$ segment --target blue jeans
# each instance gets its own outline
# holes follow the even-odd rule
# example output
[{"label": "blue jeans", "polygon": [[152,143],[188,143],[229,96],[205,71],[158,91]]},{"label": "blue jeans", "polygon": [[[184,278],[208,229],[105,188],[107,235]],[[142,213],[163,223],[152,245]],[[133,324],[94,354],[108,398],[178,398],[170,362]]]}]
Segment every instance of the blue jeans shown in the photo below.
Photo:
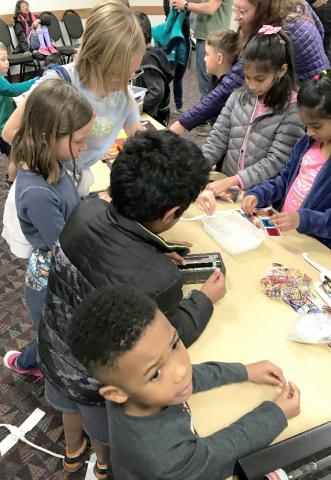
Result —
[{"label": "blue jeans", "polygon": [[196,40],[196,60],[198,79],[199,90],[202,98],[210,92],[212,88],[212,75],[207,74],[204,60],[205,54],[205,41],[200,39]]},{"label": "blue jeans", "polygon": [[175,105],[177,109],[181,108],[183,104],[183,99],[182,80],[184,75],[188,64],[184,65],[178,63],[173,65],[175,65],[175,73],[173,81],[173,89]]},{"label": "blue jeans", "polygon": [[[38,326],[41,319],[43,306],[45,301],[47,292],[47,288],[39,291],[35,290],[28,286],[25,286],[25,292],[26,300],[31,314],[32,320],[33,325]],[[16,363],[18,367],[23,370],[29,370],[37,367],[37,341],[34,341],[26,347],[18,358]]]}]

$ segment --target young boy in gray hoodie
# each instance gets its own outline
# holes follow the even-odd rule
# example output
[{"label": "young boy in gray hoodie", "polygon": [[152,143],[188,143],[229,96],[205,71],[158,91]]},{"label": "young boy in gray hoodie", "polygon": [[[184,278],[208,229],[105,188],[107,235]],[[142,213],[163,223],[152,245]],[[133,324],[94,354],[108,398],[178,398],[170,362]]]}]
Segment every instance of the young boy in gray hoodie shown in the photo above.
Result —
[{"label": "young boy in gray hoodie", "polygon": [[[281,369],[266,361],[250,364],[210,362],[192,366],[187,351],[175,329],[157,307],[154,301],[133,288],[119,289],[107,287],[90,293],[77,308],[69,332],[68,341],[73,354],[103,385],[99,392],[107,399],[110,457],[111,468],[115,479],[128,480],[222,480],[232,474],[237,459],[264,447],[274,440],[287,425],[287,419],[299,414],[300,395],[296,385],[286,382]],[[282,386],[282,390],[273,401],[266,401],[231,425],[204,438],[199,438],[194,429],[190,412],[187,402],[192,394],[235,382],[246,381]]]}]

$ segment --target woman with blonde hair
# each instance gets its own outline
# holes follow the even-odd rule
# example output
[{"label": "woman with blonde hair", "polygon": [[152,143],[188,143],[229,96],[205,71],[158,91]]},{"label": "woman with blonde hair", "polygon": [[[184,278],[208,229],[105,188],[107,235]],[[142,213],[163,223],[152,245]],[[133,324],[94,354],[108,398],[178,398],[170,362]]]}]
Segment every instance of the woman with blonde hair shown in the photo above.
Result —
[{"label": "woman with blonde hair", "polygon": [[[119,132],[123,127],[129,137],[141,128],[139,111],[128,83],[137,73],[145,50],[145,41],[137,18],[124,2],[120,0],[109,0],[95,7],[87,19],[81,45],[74,62],[62,67],[66,78],[88,99],[95,111],[96,115],[92,130],[89,137],[86,151],[82,152],[77,161],[78,173],[82,174],[79,189],[80,193],[87,194],[94,178],[88,169],[105,154],[114,142]],[[19,126],[24,106],[22,104],[8,121],[4,129],[3,135],[10,144]],[[41,81],[61,76],[57,70],[47,70]]]}]

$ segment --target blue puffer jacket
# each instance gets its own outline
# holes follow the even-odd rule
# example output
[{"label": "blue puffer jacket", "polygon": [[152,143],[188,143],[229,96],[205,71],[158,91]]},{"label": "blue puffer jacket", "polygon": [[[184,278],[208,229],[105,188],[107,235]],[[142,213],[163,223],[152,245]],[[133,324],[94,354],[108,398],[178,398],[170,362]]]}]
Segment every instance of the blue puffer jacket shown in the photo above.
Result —
[{"label": "blue puffer jacket", "polygon": [[[308,196],[304,200],[299,210],[300,220],[298,231],[300,233],[313,236],[331,249],[331,190],[330,186],[331,170],[331,156],[321,169],[316,177]],[[262,207],[268,205],[273,204],[276,208],[281,209],[292,184],[298,174],[302,161],[304,155],[309,149],[314,141],[311,137],[306,135],[298,141],[293,150],[288,162],[278,176],[270,180],[264,182],[247,191],[245,195],[255,195],[258,200],[258,207]]]},{"label": "blue puffer jacket", "polygon": [[[318,28],[311,21],[301,18],[289,18],[285,23],[284,30],[288,35],[292,42],[297,76],[300,83],[312,78],[314,75],[324,69],[330,68],[330,63],[324,51],[323,40]],[[216,87],[206,96],[199,102],[179,117],[178,120],[183,127],[190,130],[200,125],[213,117],[217,117],[221,111],[231,93],[243,84],[244,78],[242,70],[242,63],[240,59],[234,65],[230,71]],[[318,26],[322,29],[320,22]]]}]

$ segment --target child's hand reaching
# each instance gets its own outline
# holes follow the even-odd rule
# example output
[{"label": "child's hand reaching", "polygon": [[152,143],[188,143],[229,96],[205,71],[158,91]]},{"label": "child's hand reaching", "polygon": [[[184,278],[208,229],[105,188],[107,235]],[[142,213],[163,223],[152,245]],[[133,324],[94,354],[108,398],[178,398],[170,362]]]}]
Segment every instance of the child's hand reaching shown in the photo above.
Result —
[{"label": "child's hand reaching", "polygon": [[258,200],[256,196],[254,195],[248,195],[244,197],[241,207],[242,209],[247,215],[252,216],[254,213],[258,203]]},{"label": "child's hand reaching", "polygon": [[299,415],[300,411],[300,392],[297,386],[291,382],[290,382],[284,386],[282,392],[276,397],[274,401],[281,409],[286,417],[289,419]]},{"label": "child's hand reaching", "polygon": [[269,361],[262,361],[246,365],[247,375],[248,373],[248,380],[255,383],[263,383],[283,387],[286,383],[282,370],[271,362]]},{"label": "child's hand reaching", "polygon": [[208,190],[204,190],[204,191],[200,193],[195,202],[200,209],[204,210],[207,215],[211,215],[214,213],[216,206],[216,201],[213,192],[212,192]]},{"label": "child's hand reaching", "polygon": [[210,183],[206,186],[206,190],[208,190],[212,191],[215,197],[218,197],[219,195],[230,187],[234,186],[238,186],[238,180],[236,176],[232,176],[227,178],[219,180],[214,181]]},{"label": "child's hand reaching", "polygon": [[276,224],[279,229],[283,232],[296,229],[299,227],[300,221],[300,217],[298,212],[290,212],[286,213],[278,213],[274,215],[269,219]]}]

